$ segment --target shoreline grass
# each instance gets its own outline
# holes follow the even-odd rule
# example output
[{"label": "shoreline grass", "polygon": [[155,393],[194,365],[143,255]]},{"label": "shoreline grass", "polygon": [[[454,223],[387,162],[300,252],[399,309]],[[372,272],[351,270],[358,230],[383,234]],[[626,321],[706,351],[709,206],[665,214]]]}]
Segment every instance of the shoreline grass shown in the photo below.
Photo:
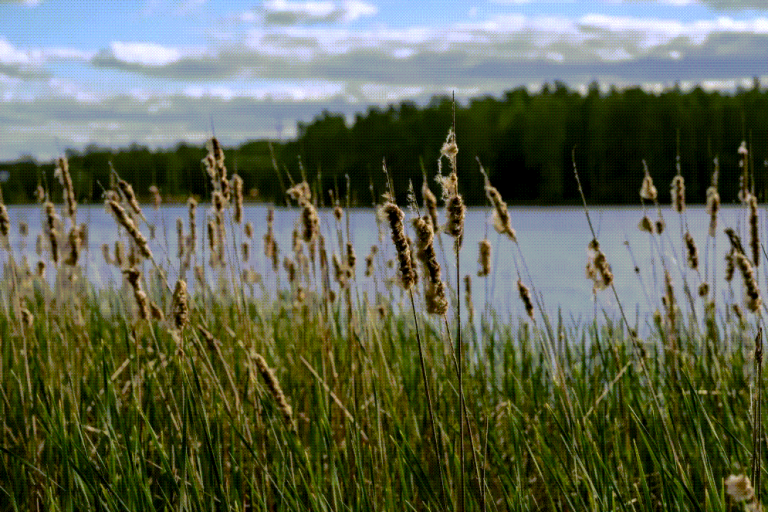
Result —
[{"label": "shoreline grass", "polygon": [[[417,275],[402,211],[390,200],[385,208],[400,225],[393,237],[399,259],[386,264],[393,246],[371,250],[366,269],[380,285],[374,295],[358,289],[349,223],[350,197],[329,226],[321,222],[316,211],[319,193],[304,181],[291,184],[299,208],[279,212],[296,218],[293,246],[280,253],[272,237],[272,222],[254,230],[267,233],[264,267],[278,274],[276,287],[264,300],[253,293],[254,286],[265,286],[251,261],[241,260],[241,242],[260,235],[242,225],[236,178],[231,192],[222,149],[212,141],[205,164],[216,201],[209,212],[210,232],[166,243],[165,262],[155,260],[145,237],[147,219],[116,189],[107,193],[108,206],[116,213],[127,254],[109,260],[122,269],[123,281],[98,288],[78,261],[80,240],[66,235],[65,222],[74,230],[76,205],[68,202],[61,219],[48,201],[40,254],[54,280],[30,271],[9,251],[0,289],[0,510],[526,510],[728,511],[759,506],[764,465],[762,417],[762,309],[731,315],[728,308],[705,307],[702,330],[694,313],[675,302],[675,281],[702,280],[698,268],[670,265],[658,254],[666,292],[653,332],[641,338],[631,329],[612,281],[608,255],[603,253],[591,225],[590,261],[596,292],[611,287],[623,316],[575,323],[549,316],[522,255],[523,233],[514,234],[500,197],[489,196],[509,242],[496,241],[495,253],[514,260],[524,314],[510,320],[486,304],[477,331],[461,312],[460,222],[447,219],[455,244],[455,268],[444,264],[448,301],[456,311],[450,322],[443,307],[432,310],[412,294],[418,278],[428,289],[442,283],[431,236],[442,237],[430,210],[413,224],[427,234],[417,242],[425,272]],[[191,271],[203,286],[167,282],[168,267]],[[754,305],[759,297],[759,275],[752,275],[745,286]],[[452,166],[450,199],[458,195],[458,178]],[[747,269],[746,255],[734,249],[740,268]],[[675,246],[668,230],[666,244]]]}]

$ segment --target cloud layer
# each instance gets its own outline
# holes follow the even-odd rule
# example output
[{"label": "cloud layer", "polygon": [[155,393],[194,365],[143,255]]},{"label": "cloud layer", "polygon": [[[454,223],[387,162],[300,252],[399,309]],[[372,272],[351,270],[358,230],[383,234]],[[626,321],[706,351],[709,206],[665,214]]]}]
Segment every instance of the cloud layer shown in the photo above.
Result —
[{"label": "cloud layer", "polygon": [[[297,120],[307,121],[324,109],[351,115],[371,105],[410,99],[424,102],[433,94],[457,91],[458,97],[499,93],[514,87],[559,80],[576,87],[596,80],[604,84],[637,85],[656,88],[679,81],[728,88],[765,73],[765,50],[768,46],[768,16],[745,18],[721,16],[691,21],[591,14],[574,17],[499,15],[476,21],[393,29],[383,25],[354,26],[354,22],[376,14],[376,6],[360,1],[268,0],[257,9],[210,30],[218,36],[197,47],[136,40],[118,40],[92,52],[71,48],[22,48],[0,36],[0,107],[0,158],[12,158],[24,152],[49,157],[56,147],[82,146],[90,142],[117,145],[135,141],[153,146],[169,145],[183,139],[204,140],[211,114],[217,120],[217,133],[232,143],[255,137],[276,137],[281,123],[289,136]],[[62,64],[81,66],[83,73],[57,74]],[[108,73],[112,81],[79,79]]]}]

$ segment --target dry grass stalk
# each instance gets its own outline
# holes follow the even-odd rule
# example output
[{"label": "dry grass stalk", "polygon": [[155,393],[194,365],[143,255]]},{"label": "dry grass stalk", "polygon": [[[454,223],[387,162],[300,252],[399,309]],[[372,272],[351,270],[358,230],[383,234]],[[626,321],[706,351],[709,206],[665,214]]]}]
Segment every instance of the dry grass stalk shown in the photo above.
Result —
[{"label": "dry grass stalk", "polygon": [[391,201],[387,201],[379,210],[379,214],[381,218],[389,223],[392,235],[392,240],[397,253],[399,264],[399,277],[400,283],[405,290],[411,289],[415,283],[416,279],[416,275],[411,257],[411,252],[408,244],[403,225],[404,214],[400,208]]},{"label": "dry grass stalk", "polygon": [[651,201],[653,202],[657,201],[658,195],[657,190],[653,183],[653,181],[648,168],[645,161],[643,161],[644,173],[644,178],[641,187],[640,191],[640,195],[641,199]]},{"label": "dry grass stalk", "polygon": [[267,213],[267,232],[264,237],[264,253],[267,258],[272,258],[274,253],[275,243],[273,227],[274,219],[274,211],[271,207]]},{"label": "dry grass stalk", "polygon": [[10,232],[11,224],[9,213],[7,208],[4,203],[0,203],[0,234],[4,239],[8,238]]},{"label": "dry grass stalk", "polygon": [[710,215],[709,236],[714,237],[716,236],[717,222],[717,215],[720,208],[720,198],[717,187],[718,186],[719,168],[719,159],[715,156],[714,163],[714,169],[712,177],[712,185],[707,189],[706,196],[706,212]]},{"label": "dry grass stalk", "polygon": [[665,223],[663,219],[664,218],[659,217],[655,223],[656,233],[660,235],[662,234],[665,228]]},{"label": "dry grass stalk", "polygon": [[177,256],[179,259],[183,258],[185,251],[186,240],[184,234],[184,222],[179,216],[176,220],[177,246]]},{"label": "dry grass stalk", "polygon": [[741,242],[740,238],[732,228],[726,228],[724,231],[728,237],[731,244],[733,250],[740,253],[745,254],[745,251]]},{"label": "dry grass stalk", "polygon": [[214,267],[217,262],[218,246],[218,240],[217,229],[216,224],[213,219],[209,219],[207,226],[207,230],[209,247],[211,258],[211,263]]},{"label": "dry grass stalk", "polygon": [[354,269],[355,271],[357,257],[356,256],[355,250],[351,242],[347,242],[346,247],[346,251],[347,259],[346,264],[349,269],[352,277],[354,275]]},{"label": "dry grass stalk", "polygon": [[19,223],[19,232],[20,236],[24,238],[28,236],[29,232],[29,228],[27,222],[21,221]]},{"label": "dry grass stalk", "polygon": [[135,193],[131,185],[127,181],[118,178],[117,185],[125,201],[131,208],[134,213],[143,219],[143,215],[138,201]]},{"label": "dry grass stalk", "polygon": [[158,210],[162,202],[162,198],[160,194],[159,189],[156,185],[150,185],[149,190],[153,198],[153,209]]},{"label": "dry grass stalk", "polygon": [[678,173],[673,179],[671,186],[671,194],[673,206],[676,212],[681,213],[685,210],[685,189],[684,178]]},{"label": "dry grass stalk", "polygon": [[523,283],[521,279],[518,279],[517,284],[518,290],[522,301],[525,307],[526,312],[528,316],[532,319],[534,318],[534,308],[529,288]]},{"label": "dry grass stalk", "polygon": [[339,222],[342,220],[343,216],[343,211],[340,205],[335,205],[333,209],[333,214],[336,221]]},{"label": "dry grass stalk", "polygon": [[76,222],[76,210],[77,204],[75,198],[75,193],[68,166],[68,160],[64,157],[57,158],[57,164],[54,175],[59,181],[63,188],[64,196],[67,207],[67,215],[71,220],[73,224]]},{"label": "dry grass stalk", "polygon": [[750,181],[748,165],[748,151],[746,141],[742,141],[737,151],[739,156],[739,167],[741,171],[739,180],[740,188],[738,195],[739,200],[744,204],[746,204],[752,194],[749,192]]},{"label": "dry grass stalk", "polygon": [[132,267],[122,271],[133,290],[135,299],[138,307],[139,318],[142,320],[146,320],[150,318],[149,300],[142,287],[141,280],[141,273],[138,269]]},{"label": "dry grass stalk", "polygon": [[196,214],[197,200],[193,197],[189,197],[187,201],[188,212],[189,220],[189,235],[188,239],[190,242],[190,247],[193,248],[195,244],[196,240]]},{"label": "dry grass stalk", "polygon": [[687,260],[689,267],[694,270],[698,270],[699,257],[698,250],[695,244],[695,242],[690,232],[686,232],[684,236],[684,240],[687,250]]},{"label": "dry grass stalk", "polygon": [[244,226],[244,233],[248,239],[253,239],[254,233],[254,227],[252,222],[246,222]]},{"label": "dry grass stalk", "polygon": [[593,239],[588,245],[588,259],[586,267],[586,272],[587,278],[593,281],[593,291],[601,290],[610,286],[613,281],[613,275],[609,264],[605,255],[601,250],[597,240]]},{"label": "dry grass stalk", "polygon": [[37,256],[42,256],[44,241],[43,235],[42,234],[38,234],[36,238],[35,249]]},{"label": "dry grass stalk", "polygon": [[304,241],[308,243],[316,239],[319,229],[319,217],[316,209],[308,199],[301,202],[303,207],[302,212],[302,217],[303,231],[302,236]]},{"label": "dry grass stalk", "polygon": [[42,278],[46,277],[45,276],[46,265],[44,261],[40,260],[37,264],[37,269],[36,273],[38,277]]},{"label": "dry grass stalk", "polygon": [[183,279],[179,279],[176,283],[172,298],[171,312],[173,320],[173,325],[175,329],[182,330],[187,324],[189,320],[189,309],[187,288],[187,284]]},{"label": "dry grass stalk", "polygon": [[57,265],[59,261],[59,247],[58,238],[59,234],[57,230],[58,220],[58,216],[56,213],[54,205],[49,201],[45,203],[46,219],[46,229],[49,241],[51,256],[51,260]]},{"label": "dry grass stalk", "polygon": [[304,201],[311,202],[311,193],[309,185],[306,181],[302,181],[287,190],[286,193],[290,198],[300,203]]},{"label": "dry grass stalk", "polygon": [[36,189],[35,190],[34,195],[36,202],[42,204],[46,199],[46,194],[45,189],[41,186],[43,185],[37,185]]},{"label": "dry grass stalk", "polygon": [[105,243],[101,245],[101,248],[103,257],[105,262],[109,265],[114,265],[115,263],[110,254],[110,249],[109,244]]},{"label": "dry grass stalk", "polygon": [[479,242],[479,262],[480,268],[477,274],[480,277],[485,277],[491,274],[491,255],[492,247],[490,242],[487,238]]},{"label": "dry grass stalk", "polygon": [[115,256],[114,261],[116,266],[122,268],[125,262],[125,250],[122,241],[119,240],[115,242],[114,250]]},{"label": "dry grass stalk", "polygon": [[242,255],[243,261],[247,263],[249,261],[250,251],[250,246],[247,242],[243,242],[241,245]]},{"label": "dry grass stalk", "polygon": [[699,287],[698,289],[698,293],[700,297],[704,297],[708,295],[709,290],[709,286],[707,282],[702,282]]},{"label": "dry grass stalk", "polygon": [[750,242],[750,247],[752,254],[752,262],[755,267],[759,266],[760,258],[759,224],[758,206],[757,199],[754,195],[750,195],[748,200],[749,210]]},{"label": "dry grass stalk", "polygon": [[424,282],[426,306],[428,314],[444,315],[447,311],[448,305],[445,293],[445,285],[441,278],[441,269],[437,259],[434,247],[434,232],[432,226],[430,217],[426,215],[422,217],[413,219],[412,223],[415,229],[417,236],[417,247],[416,258],[421,261],[424,269],[426,278]]},{"label": "dry grass stalk", "polygon": [[758,311],[762,303],[759,289],[757,283],[755,273],[752,265],[748,258],[741,252],[737,252],[734,256],[735,262],[741,273],[744,281],[745,293],[745,304],[746,308],[754,313]]},{"label": "dry grass stalk", "polygon": [[234,220],[236,224],[241,224],[243,220],[243,204],[244,200],[243,187],[243,179],[238,175],[236,174],[232,176],[232,185],[234,201]]},{"label": "dry grass stalk", "polygon": [[277,405],[289,430],[295,431],[296,427],[294,423],[292,409],[272,369],[269,368],[265,360],[260,354],[254,353],[252,356],[257,368],[263,379],[269,391]]},{"label": "dry grass stalk", "polygon": [[673,283],[669,272],[665,270],[665,294],[662,298],[662,302],[666,310],[666,316],[670,333],[670,337],[674,340],[676,337],[676,333],[677,305],[674,293]]},{"label": "dry grass stalk", "polygon": [[165,318],[164,312],[162,310],[155,302],[150,301],[149,305],[150,309],[151,318],[158,321],[163,321]]},{"label": "dry grass stalk", "polygon": [[119,224],[123,226],[132,238],[142,256],[148,259],[152,259],[153,257],[147,241],[138,229],[133,221],[120,204],[113,200],[107,200],[107,204],[114,215]]},{"label": "dry grass stalk", "polygon": [[374,245],[371,248],[370,253],[366,256],[365,261],[366,265],[365,276],[370,277],[374,274],[374,264],[375,256],[378,251],[378,246]]},{"label": "dry grass stalk", "polygon": [[81,238],[80,231],[79,227],[76,226],[71,228],[68,237],[70,253],[64,263],[70,266],[76,266],[79,258],[81,245]]},{"label": "dry grass stalk", "polygon": [[484,178],[484,187],[486,195],[493,207],[493,224],[496,231],[501,234],[506,234],[511,240],[516,242],[516,232],[512,227],[507,204],[503,200],[497,189],[491,185],[490,180],[478,158],[478,163],[480,166],[480,170]]},{"label": "dry grass stalk", "polygon": [[644,215],[638,225],[638,228],[642,231],[647,232],[653,234],[654,232],[654,224],[647,215]]}]

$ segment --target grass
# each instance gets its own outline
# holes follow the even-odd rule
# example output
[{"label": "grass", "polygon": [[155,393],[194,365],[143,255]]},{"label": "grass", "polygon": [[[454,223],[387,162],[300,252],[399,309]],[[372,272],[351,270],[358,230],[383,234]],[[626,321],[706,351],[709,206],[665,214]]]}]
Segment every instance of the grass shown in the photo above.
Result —
[{"label": "grass", "polygon": [[[209,285],[190,296],[190,317],[181,330],[173,326],[170,283],[165,282],[163,267],[150,260],[138,263],[147,296],[165,312],[166,320],[139,318],[131,284],[96,288],[80,266],[47,264],[54,281],[29,273],[9,253],[0,293],[0,510],[456,510],[509,510],[727,511],[744,509],[726,493],[725,477],[742,473],[760,482],[763,435],[753,403],[764,391],[753,355],[761,316],[747,312],[743,323],[722,304],[694,322],[680,303],[673,328],[659,316],[654,333],[639,340],[619,318],[575,324],[542,315],[538,301],[536,319],[500,317],[491,309],[478,313],[480,330],[465,322],[457,333],[444,317],[427,315],[420,298],[413,309],[408,292],[383,285],[398,272],[384,265],[385,247],[377,253],[378,296],[362,295],[355,285],[362,272],[333,284],[330,270],[310,248],[327,228],[328,248],[337,235],[343,260],[342,230],[322,225],[319,232],[289,251],[299,271],[292,282],[281,268],[283,287],[258,299],[246,291],[254,284],[243,282],[237,246],[227,249],[229,265],[206,269]],[[285,403],[257,363],[261,356],[272,371]],[[517,259],[516,240],[495,247]],[[241,227],[224,210],[229,236]],[[460,343],[460,370],[450,340]]]}]

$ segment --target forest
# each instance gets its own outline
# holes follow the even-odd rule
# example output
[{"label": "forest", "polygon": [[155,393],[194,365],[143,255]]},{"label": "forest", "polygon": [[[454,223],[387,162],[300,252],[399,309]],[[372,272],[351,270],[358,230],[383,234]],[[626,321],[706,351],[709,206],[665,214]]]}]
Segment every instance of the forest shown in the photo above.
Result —
[{"label": "forest", "polygon": [[[439,151],[455,115],[461,188],[468,205],[486,203],[478,162],[482,163],[495,186],[511,204],[571,204],[579,200],[572,172],[574,154],[589,202],[601,204],[637,204],[644,160],[658,185],[672,182],[678,156],[690,203],[703,203],[712,175],[714,157],[720,160],[720,193],[725,203],[736,201],[739,174],[737,148],[746,141],[758,198],[765,199],[768,156],[768,91],[755,79],[753,87],[739,89],[732,93],[709,92],[698,86],[686,92],[676,86],[656,95],[638,87],[602,92],[595,82],[584,95],[557,81],[532,94],[525,88],[510,90],[499,97],[486,96],[455,103],[447,96],[433,97],[426,105],[404,102],[384,108],[371,107],[351,120],[327,110],[308,123],[298,123],[296,139],[287,141],[256,140],[225,149],[229,173],[240,174],[253,200],[285,204],[284,190],[304,176],[317,192],[321,205],[331,203],[331,190],[338,197],[350,197],[352,205],[371,205],[385,190],[386,179],[381,167],[384,159],[398,199],[404,199],[411,181],[418,190],[425,175],[435,187]],[[149,196],[148,187],[157,185],[166,201],[184,201],[188,192],[204,198],[209,196],[201,162],[207,152],[203,143],[184,142],[174,148],[154,149],[136,145],[126,148],[108,148],[91,145],[80,151],[66,149],[78,202],[100,201],[102,189],[109,187],[110,165],[142,195]],[[61,200],[60,188],[52,186],[54,164],[24,157],[12,162],[0,162],[0,172],[9,171],[2,190],[6,203],[32,203],[38,184],[50,191],[52,199]]]}]

